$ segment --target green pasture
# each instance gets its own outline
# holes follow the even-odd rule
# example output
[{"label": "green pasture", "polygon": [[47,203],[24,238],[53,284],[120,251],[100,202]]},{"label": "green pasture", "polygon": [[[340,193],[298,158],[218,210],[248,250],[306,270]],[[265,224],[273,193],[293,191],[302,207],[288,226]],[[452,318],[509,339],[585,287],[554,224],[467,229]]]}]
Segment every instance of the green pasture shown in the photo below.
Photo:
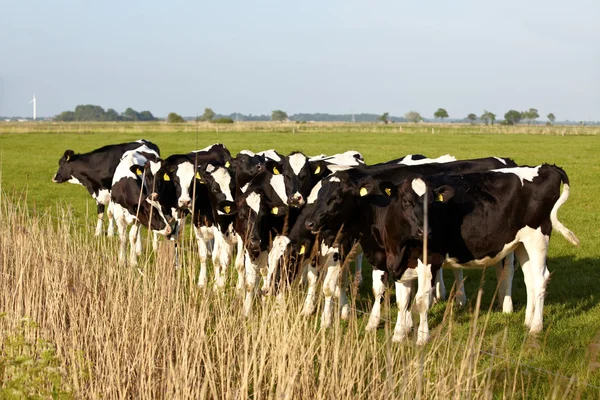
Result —
[{"label": "green pasture", "polygon": [[[68,206],[79,221],[93,228],[95,224],[95,204],[83,187],[69,184],[52,184],[51,179],[57,168],[59,159],[67,148],[83,153],[105,145],[144,138],[158,144],[164,157],[174,153],[185,153],[217,142],[224,143],[233,155],[244,148],[256,151],[273,148],[285,154],[298,149],[308,155],[337,153],[352,149],[362,153],[367,163],[375,163],[409,154],[420,153],[433,158],[447,153],[463,159],[491,156],[511,157],[521,165],[536,165],[544,162],[561,166],[568,174],[571,185],[571,196],[559,213],[559,219],[580,238],[582,244],[575,248],[556,232],[551,239],[548,266],[552,274],[547,289],[546,306],[544,310],[544,331],[535,339],[529,338],[523,324],[526,293],[522,273],[516,271],[513,288],[515,311],[512,315],[504,315],[494,308],[488,313],[495,285],[495,272],[466,271],[466,293],[471,301],[465,309],[456,312],[453,317],[457,322],[457,333],[466,332],[477,291],[483,278],[484,295],[482,305],[489,320],[486,332],[491,341],[507,327],[510,346],[514,349],[514,360],[563,375],[575,377],[600,387],[600,370],[590,370],[590,354],[592,346],[600,343],[600,211],[600,138],[596,136],[507,135],[462,133],[342,132],[279,133],[275,132],[203,132],[87,133],[0,133],[1,179],[3,202],[8,197],[26,198],[29,208],[41,212],[57,213],[57,206]],[[356,303],[360,310],[369,311],[372,300],[370,293],[370,270],[367,265],[364,271],[365,283]],[[430,326],[434,332],[444,313],[444,304],[437,304],[430,313]],[[532,370],[541,382],[553,383],[556,377]],[[452,286],[451,273],[445,273],[448,290]],[[395,307],[391,306],[389,318],[395,318]]]}]

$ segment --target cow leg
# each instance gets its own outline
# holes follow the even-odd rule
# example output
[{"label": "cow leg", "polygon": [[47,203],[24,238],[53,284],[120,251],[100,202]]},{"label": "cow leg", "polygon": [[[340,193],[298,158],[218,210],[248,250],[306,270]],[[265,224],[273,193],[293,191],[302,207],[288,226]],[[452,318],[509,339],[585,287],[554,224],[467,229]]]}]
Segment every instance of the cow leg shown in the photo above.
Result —
[{"label": "cow leg", "polygon": [[214,245],[212,253],[212,260],[214,271],[214,289],[222,290],[225,286],[225,277],[227,262],[227,260],[221,260],[222,256],[228,252],[222,248],[226,245],[226,244],[221,231],[217,227],[213,227]]},{"label": "cow leg", "polygon": [[139,256],[142,254],[142,244],[141,233],[141,229],[138,227],[136,239],[136,245],[135,250],[136,248],[136,255]]},{"label": "cow leg", "polygon": [[340,318],[343,320],[347,320],[349,316],[349,305],[347,293],[348,271],[345,267],[342,271],[341,281],[336,287],[335,291],[335,295],[338,299]]},{"label": "cow leg", "polygon": [[523,244],[522,244],[515,250],[515,254],[519,261],[521,268],[523,272],[527,295],[525,315],[525,326],[529,327],[531,321],[533,309],[533,284],[531,278],[529,263],[530,263],[529,256]]},{"label": "cow leg", "polygon": [[215,287],[221,290],[225,289],[226,281],[226,275],[227,269],[230,263],[233,249],[232,245],[223,239],[222,238],[219,253],[220,275],[215,274]]},{"label": "cow leg", "polygon": [[158,234],[157,232],[153,232],[153,236],[152,245],[153,251],[156,252],[158,248]]},{"label": "cow leg", "polygon": [[[527,252],[528,262],[522,263],[522,267],[528,286],[528,305],[529,310],[526,310],[526,323],[530,328],[530,333],[537,333],[541,331],[543,327],[543,310],[546,284],[549,276],[550,275],[546,265],[546,259],[549,240],[549,236],[542,234],[541,229],[538,228],[522,239],[523,249],[516,254],[520,261],[523,256],[523,252]],[[530,292],[532,298],[530,302],[529,297]],[[531,285],[531,292],[529,289]],[[529,306],[531,301],[531,308]]]},{"label": "cow leg", "polygon": [[271,248],[268,255],[268,267],[266,275],[263,280],[262,293],[264,295],[270,295],[273,285],[273,280],[277,273],[280,266],[280,261],[284,255],[286,249],[290,241],[287,237],[283,236],[277,236],[273,241]]},{"label": "cow leg", "polygon": [[307,268],[307,274],[308,288],[307,293],[304,304],[301,314],[307,316],[311,315],[313,313],[315,308],[316,286],[318,278],[317,268],[309,262]]},{"label": "cow leg", "polygon": [[396,301],[398,310],[398,314],[393,336],[392,341],[397,342],[403,342],[412,328],[412,316],[409,308],[411,295],[412,284],[412,280],[406,280],[402,281],[395,281]]},{"label": "cow leg", "polygon": [[129,261],[131,266],[137,266],[137,248],[136,243],[138,239],[139,226],[139,222],[136,220],[130,228],[129,237],[130,252]]},{"label": "cow leg", "polygon": [[267,262],[267,252],[262,252],[257,260],[253,262],[247,253],[245,257],[246,259],[246,273],[245,280],[246,294],[244,302],[244,314],[247,318],[251,313],[253,300],[258,282],[259,276],[259,270],[261,270],[263,265]]},{"label": "cow leg", "polygon": [[105,205],[100,203],[97,203],[97,224],[95,232],[95,236],[99,236],[102,235],[103,229],[103,218],[105,209]]},{"label": "cow leg", "polygon": [[379,325],[381,313],[381,302],[384,292],[385,288],[385,284],[383,280],[385,275],[384,271],[378,270],[373,267],[372,276],[372,280],[374,299],[375,297],[373,306],[368,323],[365,330],[372,330],[376,329]]},{"label": "cow leg", "polygon": [[112,237],[114,234],[114,204],[111,200],[108,205],[107,212],[108,225],[107,232],[107,236]]},{"label": "cow leg", "polygon": [[200,268],[198,280],[198,286],[202,288],[206,286],[207,280],[207,268],[206,264],[208,249],[207,251],[206,239],[202,236],[201,228],[194,226],[194,230],[197,240],[199,252],[200,264]]},{"label": "cow leg", "polygon": [[431,283],[432,279],[431,266],[430,264],[425,265],[418,259],[417,273],[418,277],[418,288],[415,301],[420,316],[420,320],[416,345],[423,345],[427,343],[430,336],[428,324],[427,314],[431,304],[432,290]]},{"label": "cow leg", "polygon": [[467,302],[466,291],[465,293],[464,282],[463,271],[459,268],[454,268],[453,273],[455,282],[454,287],[455,285],[455,304],[460,307],[464,307]]},{"label": "cow leg", "polygon": [[[325,303],[321,318],[321,326],[326,328],[331,326],[332,320],[332,300],[337,285],[337,281],[339,277],[340,268],[338,262],[332,260],[328,260],[328,264],[327,271],[323,284],[323,293],[325,297]],[[329,256],[330,259],[332,256]]]},{"label": "cow leg", "polygon": [[244,271],[245,267],[244,260],[244,251],[242,239],[239,235],[236,234],[237,238],[237,252],[235,261],[235,265],[237,272],[237,276],[236,291],[241,292],[244,288]]},{"label": "cow leg", "polygon": [[355,267],[354,282],[357,286],[361,286],[363,281],[362,272],[362,267],[364,254],[365,253],[361,252],[357,254],[355,261]]},{"label": "cow leg", "polygon": [[513,309],[512,296],[512,283],[514,272],[514,253],[510,253],[499,263],[495,267],[498,284],[497,299],[499,309],[501,306],[503,313],[512,313]]},{"label": "cow leg", "polygon": [[443,271],[441,267],[436,274],[435,287],[435,297],[434,301],[436,302],[445,300],[446,298],[446,289],[445,284],[443,278]]},{"label": "cow leg", "polygon": [[127,232],[126,234],[127,227],[127,223],[124,216],[120,215],[117,219],[117,225],[120,243],[120,246],[118,256],[118,260],[119,264],[124,265],[125,263],[125,257],[127,245]]}]

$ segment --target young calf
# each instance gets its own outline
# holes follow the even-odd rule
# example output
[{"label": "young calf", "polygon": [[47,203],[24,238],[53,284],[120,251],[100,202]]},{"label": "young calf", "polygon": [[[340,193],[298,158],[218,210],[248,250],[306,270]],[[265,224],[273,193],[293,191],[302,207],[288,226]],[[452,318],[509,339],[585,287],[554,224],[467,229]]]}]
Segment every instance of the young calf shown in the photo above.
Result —
[{"label": "young calf", "polygon": [[[428,196],[430,233],[429,250],[430,254],[439,256],[430,264],[425,265],[419,260],[415,269],[394,260],[388,264],[399,266],[393,275],[402,283],[416,278],[418,282],[416,304],[420,314],[420,321],[417,343],[425,343],[429,337],[427,313],[430,303],[431,285],[429,281],[431,273],[443,265],[454,268],[483,268],[493,265],[510,253],[514,251],[521,265],[527,289],[527,304],[524,324],[530,328],[530,333],[540,332],[543,327],[543,309],[546,285],[549,275],[546,262],[549,241],[552,229],[556,229],[572,244],[579,245],[578,238],[557,219],[557,211],[568,199],[570,191],[568,176],[561,168],[546,164],[534,167],[518,167],[456,176],[440,175],[409,179],[392,190],[393,206],[384,231],[395,244],[389,247],[388,258],[399,260],[403,242],[422,241],[424,200],[426,191]],[[399,315],[395,335],[401,341],[408,328],[403,322],[408,311],[409,288],[405,287],[403,300],[399,301]],[[562,182],[563,188],[562,195],[560,189]]]}]

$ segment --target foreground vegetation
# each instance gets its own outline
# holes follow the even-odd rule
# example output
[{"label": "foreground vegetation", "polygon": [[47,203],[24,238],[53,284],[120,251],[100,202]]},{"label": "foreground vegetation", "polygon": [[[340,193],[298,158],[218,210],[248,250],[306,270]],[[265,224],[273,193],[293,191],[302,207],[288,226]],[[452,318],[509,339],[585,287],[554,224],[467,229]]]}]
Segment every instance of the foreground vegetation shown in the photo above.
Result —
[{"label": "foreground vegetation", "polygon": [[[597,209],[600,142],[593,136],[496,135],[437,132],[433,134],[389,131],[375,132],[281,133],[273,131],[235,132],[170,132],[34,133],[5,133],[0,135],[2,186],[0,202],[0,311],[8,313],[0,320],[3,344],[27,343],[10,353],[1,353],[0,369],[2,384],[26,390],[16,377],[35,372],[38,392],[77,397],[191,398],[210,397],[278,397],[297,398],[362,397],[377,398],[426,396],[430,398],[453,397],[553,397],[600,397],[600,375],[596,360],[600,338],[600,308],[597,288],[600,281],[600,215]],[[117,267],[114,238],[93,239],[95,206],[81,186],[51,184],[58,160],[67,147],[81,153],[107,144],[137,139],[143,136],[159,145],[164,156],[223,141],[233,153],[245,148],[258,150],[275,147],[283,153],[300,149],[308,154],[331,153],[353,149],[360,150],[369,164],[414,152],[434,156],[450,153],[462,159],[492,155],[513,157],[520,164],[556,163],[568,172],[572,189],[570,200],[561,208],[559,218],[580,237],[582,245],[576,249],[556,234],[551,240],[548,264],[552,275],[548,287],[544,332],[531,339],[522,324],[524,318],[525,290],[521,272],[515,274],[514,292],[515,314],[506,316],[494,310],[493,298],[495,283],[493,272],[468,271],[465,285],[471,303],[461,311],[446,303],[436,304],[431,313],[432,343],[423,349],[390,343],[395,313],[392,296],[382,328],[375,334],[365,334],[366,316],[372,302],[368,272],[362,288],[351,297],[356,310],[349,320],[328,331],[319,329],[319,318],[298,316],[303,292],[295,287],[281,305],[270,299],[256,305],[254,317],[245,321],[240,312],[241,301],[232,290],[223,295],[195,288],[197,257],[189,231],[182,237],[184,268],[176,273],[172,268],[170,243],[163,243],[158,254],[146,254],[137,269]],[[2,366],[22,356],[38,365],[34,371]],[[479,314],[478,288],[483,288]],[[23,327],[22,317],[34,322]]]}]

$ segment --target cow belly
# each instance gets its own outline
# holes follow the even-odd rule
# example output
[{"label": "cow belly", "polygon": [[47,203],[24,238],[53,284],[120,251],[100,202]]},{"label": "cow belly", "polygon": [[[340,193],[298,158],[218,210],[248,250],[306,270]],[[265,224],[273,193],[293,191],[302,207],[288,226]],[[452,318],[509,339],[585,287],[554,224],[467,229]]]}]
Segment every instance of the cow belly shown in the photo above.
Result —
[{"label": "cow belly", "polygon": [[525,237],[534,233],[535,229],[526,226],[519,230],[512,241],[505,244],[501,250],[497,254],[492,257],[488,256],[476,259],[459,261],[457,257],[453,257],[452,250],[447,254],[442,267],[447,268],[479,269],[494,265],[498,263],[510,253],[514,251]]},{"label": "cow belly", "polygon": [[492,257],[488,256],[471,260],[466,260],[460,261],[455,257],[453,257],[452,250],[447,254],[442,267],[447,268],[479,269],[491,266],[498,263],[510,253],[512,253],[521,243],[525,239],[529,236],[534,235],[540,230],[540,228],[536,229],[526,226],[518,230],[513,241],[505,244],[503,248],[497,254]]}]

